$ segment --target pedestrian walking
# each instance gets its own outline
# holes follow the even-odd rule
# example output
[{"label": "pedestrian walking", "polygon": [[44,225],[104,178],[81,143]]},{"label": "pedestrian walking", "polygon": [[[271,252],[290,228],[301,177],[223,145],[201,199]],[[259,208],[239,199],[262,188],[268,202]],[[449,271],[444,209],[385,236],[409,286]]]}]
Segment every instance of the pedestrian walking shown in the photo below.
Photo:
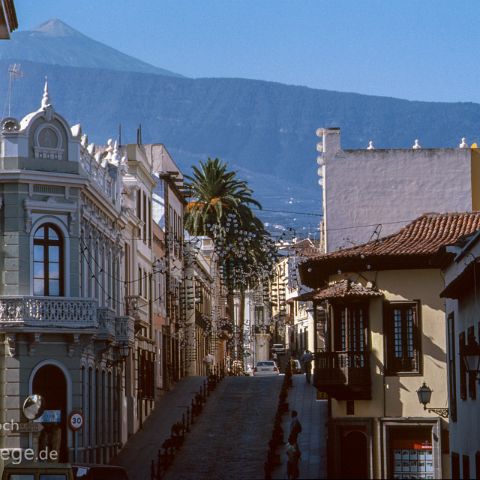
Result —
[{"label": "pedestrian walking", "polygon": [[291,434],[286,447],[287,463],[287,478],[295,480],[299,478],[299,462],[301,455],[297,442],[293,438]]},{"label": "pedestrian walking", "polygon": [[298,436],[302,431],[302,427],[300,422],[298,419],[298,413],[296,410],[292,410],[291,415],[291,420],[290,427],[289,438],[288,442],[291,443],[290,440],[294,441],[293,442],[293,443],[297,443]]},{"label": "pedestrian walking", "polygon": [[214,361],[214,357],[212,354],[208,353],[204,358],[203,361],[205,365],[206,373],[207,376],[210,375],[212,367]]},{"label": "pedestrian walking", "polygon": [[310,385],[311,381],[311,373],[312,367],[313,355],[309,350],[305,350],[305,351],[301,358],[301,362],[303,363],[306,376],[306,380]]}]

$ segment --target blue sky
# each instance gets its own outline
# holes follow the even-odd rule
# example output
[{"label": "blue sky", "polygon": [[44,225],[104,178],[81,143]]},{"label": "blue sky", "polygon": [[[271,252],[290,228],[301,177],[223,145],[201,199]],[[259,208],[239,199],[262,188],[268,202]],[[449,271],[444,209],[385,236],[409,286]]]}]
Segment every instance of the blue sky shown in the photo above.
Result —
[{"label": "blue sky", "polygon": [[480,44],[480,2],[475,0],[162,0],[84,0],[75,2],[68,0],[14,0],[21,30],[31,29],[49,18],[59,18],[88,36],[150,63],[192,77],[239,77],[268,80],[311,87],[429,101],[467,101],[480,102],[480,72],[478,56]]}]

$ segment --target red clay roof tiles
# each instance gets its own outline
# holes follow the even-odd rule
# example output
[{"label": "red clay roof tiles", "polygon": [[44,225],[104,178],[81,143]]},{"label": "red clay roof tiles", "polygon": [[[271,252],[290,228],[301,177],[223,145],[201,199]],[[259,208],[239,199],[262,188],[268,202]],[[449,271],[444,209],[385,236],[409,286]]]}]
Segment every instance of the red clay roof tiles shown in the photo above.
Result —
[{"label": "red clay roof tiles", "polygon": [[423,255],[434,254],[443,246],[455,243],[461,237],[472,233],[480,228],[480,212],[469,212],[465,213],[425,214],[404,227],[396,233],[362,245],[317,256],[310,260],[326,258],[344,258],[360,256]]},{"label": "red clay roof tiles", "polygon": [[382,296],[382,293],[370,287],[366,287],[361,284],[344,279],[333,283],[322,289],[306,293],[292,299],[298,301],[313,301],[343,298],[358,298],[365,297],[363,298]]}]

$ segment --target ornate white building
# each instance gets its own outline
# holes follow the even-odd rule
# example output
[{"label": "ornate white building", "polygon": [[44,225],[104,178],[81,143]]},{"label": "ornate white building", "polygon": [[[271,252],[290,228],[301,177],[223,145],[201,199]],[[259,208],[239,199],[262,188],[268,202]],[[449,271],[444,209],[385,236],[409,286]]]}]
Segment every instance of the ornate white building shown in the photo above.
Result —
[{"label": "ornate white building", "polygon": [[[46,84],[40,108],[22,119],[4,118],[0,124],[0,339],[0,422],[18,421],[20,428],[12,433],[1,430],[0,447],[36,447],[40,426],[27,420],[22,414],[22,403],[29,394],[36,393],[45,397],[47,410],[55,411],[61,433],[60,459],[94,462],[107,462],[139,427],[153,406],[155,349],[151,304],[156,298],[152,288],[152,191],[155,184],[147,158],[136,145],[121,148],[110,140],[105,148],[89,144],[79,124],[72,127],[54,110]],[[84,418],[83,428],[74,436],[67,426],[68,416],[75,411],[81,411]]]}]

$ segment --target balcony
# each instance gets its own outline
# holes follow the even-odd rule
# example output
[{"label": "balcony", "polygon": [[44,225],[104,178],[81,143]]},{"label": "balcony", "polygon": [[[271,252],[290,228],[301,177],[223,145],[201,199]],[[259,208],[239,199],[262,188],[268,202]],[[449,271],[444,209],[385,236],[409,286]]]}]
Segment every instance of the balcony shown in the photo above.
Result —
[{"label": "balcony", "polygon": [[116,335],[115,312],[109,308],[102,307],[97,309],[98,325],[98,332],[96,338],[100,340],[105,340],[111,342],[115,340]]},{"label": "balcony", "polygon": [[130,295],[125,297],[126,304],[127,308],[127,314],[134,319],[135,323],[135,328],[138,332],[139,329],[149,327],[148,305],[148,301],[138,295]]},{"label": "balcony", "polygon": [[98,328],[97,309],[97,302],[92,299],[88,299],[64,297],[16,296],[4,296],[0,298],[0,327],[4,328],[9,327],[44,327],[80,329],[93,328]]},{"label": "balcony", "polygon": [[366,400],[371,399],[371,382],[369,358],[370,352],[336,352],[320,352],[315,355],[315,361],[314,384],[321,391],[325,392],[338,400]]},{"label": "balcony", "polygon": [[128,343],[129,345],[133,345],[135,338],[135,327],[134,318],[127,316],[123,316],[121,317],[117,317],[115,323],[115,338],[118,343]]}]

